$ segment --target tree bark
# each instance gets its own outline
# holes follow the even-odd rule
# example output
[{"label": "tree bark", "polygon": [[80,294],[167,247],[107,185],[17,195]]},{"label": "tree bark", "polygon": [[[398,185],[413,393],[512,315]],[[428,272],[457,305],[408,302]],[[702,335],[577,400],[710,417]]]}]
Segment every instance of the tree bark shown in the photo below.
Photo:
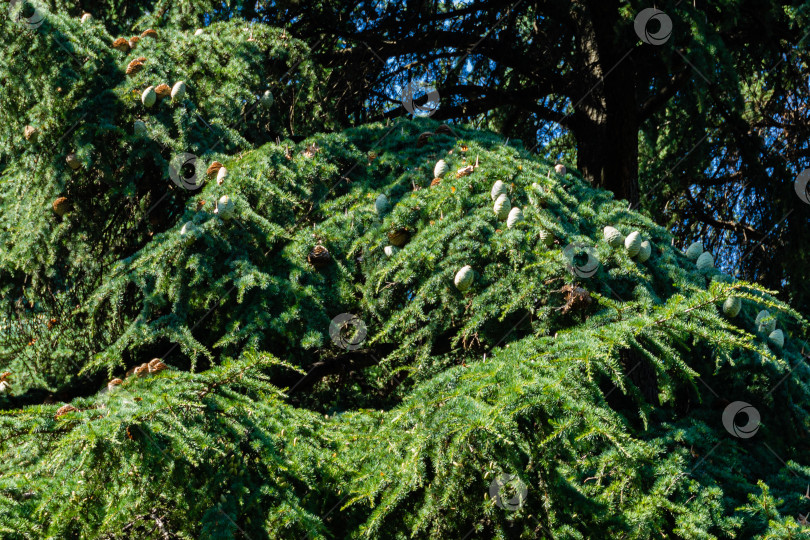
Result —
[{"label": "tree bark", "polygon": [[612,191],[617,199],[626,199],[633,207],[639,203],[638,182],[638,140],[639,120],[635,81],[635,68],[630,57],[635,43],[620,38],[616,29],[620,27],[618,3],[613,1],[582,2],[572,16],[578,28],[577,37],[581,63],[579,68],[585,82],[574,107],[572,130],[577,143],[577,167],[586,179],[596,187]]}]

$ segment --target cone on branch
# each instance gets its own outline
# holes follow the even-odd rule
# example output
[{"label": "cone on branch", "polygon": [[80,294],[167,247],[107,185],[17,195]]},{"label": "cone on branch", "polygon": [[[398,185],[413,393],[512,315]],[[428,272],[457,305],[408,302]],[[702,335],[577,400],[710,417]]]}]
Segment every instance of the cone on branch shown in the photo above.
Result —
[{"label": "cone on branch", "polygon": [[66,197],[59,197],[52,203],[53,210],[59,217],[63,217],[67,212],[69,212],[72,206],[68,198]]},{"label": "cone on branch", "polygon": [[168,369],[168,367],[162,360],[158,358],[154,358],[148,364],[148,373],[156,373]]},{"label": "cone on branch", "polygon": [[53,419],[57,420],[61,417],[69,413],[79,411],[76,407],[68,404],[61,407],[57,410]]},{"label": "cone on branch", "polygon": [[24,137],[26,141],[36,142],[38,138],[38,130],[32,126],[28,125],[24,129]]},{"label": "cone on branch", "polygon": [[589,291],[577,285],[567,284],[559,291],[564,294],[565,304],[560,308],[563,315],[573,311],[582,311],[586,310],[591,306],[592,298]]},{"label": "cone on branch", "polygon": [[162,83],[155,88],[155,92],[157,96],[158,100],[162,100],[171,96],[171,87],[164,83]]},{"label": "cone on branch", "polygon": [[223,166],[223,164],[217,161],[214,161],[207,169],[206,174],[208,177],[212,177],[216,175]]},{"label": "cone on branch", "polygon": [[66,162],[71,169],[74,170],[80,169],[82,165],[75,153],[71,153],[66,156]]},{"label": "cone on branch", "polygon": [[126,75],[131,76],[135,75],[143,69],[144,63],[138,60],[132,60],[128,65],[126,69]]},{"label": "cone on branch", "polygon": [[307,260],[314,268],[322,268],[331,262],[332,258],[327,248],[321,245],[316,245],[308,255]]},{"label": "cone on branch", "polygon": [[391,245],[401,248],[409,242],[411,235],[410,231],[406,228],[399,228],[389,232],[387,236],[389,241]]},{"label": "cone on branch", "polygon": [[115,49],[121,52],[128,53],[130,50],[130,45],[128,40],[124,38],[118,38],[113,41],[112,46]]},{"label": "cone on branch", "polygon": [[420,134],[418,138],[416,146],[420,148],[426,145],[434,134],[435,133],[429,132],[425,132],[421,134]]}]

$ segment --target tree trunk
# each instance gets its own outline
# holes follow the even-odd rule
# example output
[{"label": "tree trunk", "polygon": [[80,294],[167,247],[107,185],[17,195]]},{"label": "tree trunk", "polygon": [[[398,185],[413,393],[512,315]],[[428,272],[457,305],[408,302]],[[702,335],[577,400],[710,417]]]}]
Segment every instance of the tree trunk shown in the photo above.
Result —
[{"label": "tree trunk", "polygon": [[613,192],[616,199],[626,199],[634,209],[639,204],[638,179],[638,141],[637,128],[633,128],[633,121],[629,117],[632,113],[624,114],[613,111],[603,115],[598,119],[590,119],[574,132],[577,144],[577,166],[584,178],[597,187]]},{"label": "tree trunk", "polygon": [[630,56],[634,43],[617,35],[619,9],[618,2],[602,0],[598,2],[585,2],[572,16],[578,28],[577,37],[582,61],[578,69],[586,82],[576,100],[572,128],[577,144],[577,167],[593,185],[613,192],[616,199],[626,199],[633,207],[639,202],[638,183],[638,120],[635,85],[635,69]]}]

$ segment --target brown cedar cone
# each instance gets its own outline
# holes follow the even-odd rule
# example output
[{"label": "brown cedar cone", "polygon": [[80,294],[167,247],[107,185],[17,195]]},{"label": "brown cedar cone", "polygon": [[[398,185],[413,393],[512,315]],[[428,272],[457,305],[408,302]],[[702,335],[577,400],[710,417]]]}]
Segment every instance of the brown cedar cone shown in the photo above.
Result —
[{"label": "brown cedar cone", "polygon": [[71,204],[67,197],[58,197],[53,203],[53,209],[56,214],[60,217],[64,216],[71,208]]},{"label": "brown cedar cone", "polygon": [[147,363],[144,363],[134,369],[134,374],[139,377],[144,377],[148,374],[149,370],[149,367]]},{"label": "brown cedar cone", "polygon": [[430,132],[425,132],[421,134],[420,134],[418,138],[417,144],[417,148],[421,148],[422,147],[429,142],[430,137],[434,135],[434,133]]},{"label": "brown cedar cone", "polygon": [[464,167],[457,170],[456,174],[456,178],[461,178],[470,174],[476,169],[473,165],[469,165]]},{"label": "brown cedar cone", "polygon": [[155,88],[155,92],[157,95],[158,99],[163,99],[171,96],[171,87],[164,83],[159,85]]},{"label": "brown cedar cone", "polygon": [[455,135],[454,131],[446,124],[441,124],[436,130],[436,134]]},{"label": "brown cedar cone", "polygon": [[441,182],[441,178],[437,177],[432,180],[430,186],[433,187],[439,185]]},{"label": "brown cedar cone", "polygon": [[130,48],[133,50],[135,49],[137,45],[140,40],[140,37],[136,36],[132,36],[129,41]]},{"label": "brown cedar cone", "polygon": [[54,417],[56,419],[60,418],[61,416],[65,415],[70,412],[78,411],[79,410],[71,405],[64,405],[58,409]]},{"label": "brown cedar cone", "polygon": [[134,60],[128,64],[126,71],[126,75],[130,76],[136,74],[141,71],[144,65],[142,61]]},{"label": "brown cedar cone", "polygon": [[157,38],[157,32],[153,29],[147,29],[142,33],[140,37],[144,38],[147,37],[153,38]]},{"label": "brown cedar cone", "polygon": [[405,228],[401,228],[388,232],[388,239],[390,244],[400,248],[407,244],[410,239],[410,232]]},{"label": "brown cedar cone", "polygon": [[130,45],[127,39],[123,38],[118,38],[113,42],[112,47],[122,52],[126,53],[130,51]]},{"label": "brown cedar cone", "polygon": [[75,153],[71,153],[66,156],[66,161],[69,166],[72,170],[76,170],[81,167],[81,163],[78,159]]},{"label": "brown cedar cone", "polygon": [[589,291],[583,288],[571,284],[567,284],[560,290],[565,294],[566,304],[562,308],[562,313],[565,314],[573,310],[582,310],[588,308],[592,301]]},{"label": "brown cedar cone", "polygon": [[32,126],[28,125],[24,129],[24,138],[28,141],[36,142],[38,135],[38,130]]},{"label": "brown cedar cone", "polygon": [[110,391],[123,383],[123,380],[119,378],[115,378],[110,381],[109,382],[107,386],[108,390]]},{"label": "brown cedar cone", "polygon": [[224,165],[217,161],[214,161],[208,168],[206,172],[207,176],[211,177],[212,176],[216,175],[218,173],[219,169],[223,167],[223,166]]},{"label": "brown cedar cone", "polygon": [[156,373],[163,370],[168,369],[168,366],[164,363],[158,358],[153,358],[148,364],[148,369],[149,373]]},{"label": "brown cedar cone", "polygon": [[317,268],[321,268],[327,265],[331,260],[331,256],[328,250],[324,246],[320,245],[316,245],[308,255],[307,260],[313,267]]}]

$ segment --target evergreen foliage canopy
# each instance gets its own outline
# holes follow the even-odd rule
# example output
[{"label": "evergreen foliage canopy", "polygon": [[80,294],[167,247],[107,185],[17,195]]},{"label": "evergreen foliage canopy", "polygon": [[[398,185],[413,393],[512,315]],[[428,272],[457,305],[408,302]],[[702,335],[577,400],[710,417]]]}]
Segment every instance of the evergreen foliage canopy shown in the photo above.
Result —
[{"label": "evergreen foliage canopy", "polygon": [[[0,188],[1,286],[5,319],[0,339],[0,365],[12,374],[12,389],[0,396],[0,535],[10,538],[407,538],[499,538],[800,537],[796,514],[807,512],[809,373],[803,349],[807,320],[770,291],[709,268],[700,271],[666,230],[570,171],[561,175],[514,140],[455,124],[451,134],[429,119],[388,121],[338,131],[318,99],[322,69],[310,60],[306,46],[274,28],[249,29],[240,19],[209,25],[201,35],[165,27],[126,54],[109,47],[114,37],[101,27],[53,11],[39,28],[25,31],[7,23],[0,30],[10,52],[0,69],[19,83],[0,93]],[[229,171],[221,184],[211,175],[200,189],[185,190],[170,179],[170,166],[178,153],[194,153],[199,180],[216,159]],[[626,236],[636,230],[655,247],[645,263],[601,238],[608,224]],[[511,206],[522,209],[523,219],[509,227],[493,213],[491,188],[496,179],[504,182]],[[147,85],[187,83],[186,97],[145,108],[139,98]],[[767,308],[786,337],[783,348],[768,340],[756,316]],[[738,402],[750,403],[761,420],[753,436],[739,431]],[[654,381],[634,381],[628,349],[653,369]],[[453,278],[467,264],[475,271],[471,288],[460,292]],[[721,308],[730,295],[742,299],[741,314],[731,319]],[[340,314],[356,315],[354,333],[334,332]],[[169,368],[151,373],[137,370],[157,355]],[[141,71],[127,78],[125,67],[140,55],[148,58]],[[61,217],[53,212],[52,202],[63,195],[73,206]],[[432,172],[441,158],[450,168],[437,182]],[[145,136],[132,131],[137,118],[148,125]],[[40,132],[37,140],[23,136],[29,124]],[[64,160],[72,152],[81,166],[73,170]],[[330,257],[313,258],[315,246],[325,247]],[[257,101],[270,88],[274,104]],[[400,251],[384,249],[404,238]],[[375,204],[382,193],[391,209]]]}]

